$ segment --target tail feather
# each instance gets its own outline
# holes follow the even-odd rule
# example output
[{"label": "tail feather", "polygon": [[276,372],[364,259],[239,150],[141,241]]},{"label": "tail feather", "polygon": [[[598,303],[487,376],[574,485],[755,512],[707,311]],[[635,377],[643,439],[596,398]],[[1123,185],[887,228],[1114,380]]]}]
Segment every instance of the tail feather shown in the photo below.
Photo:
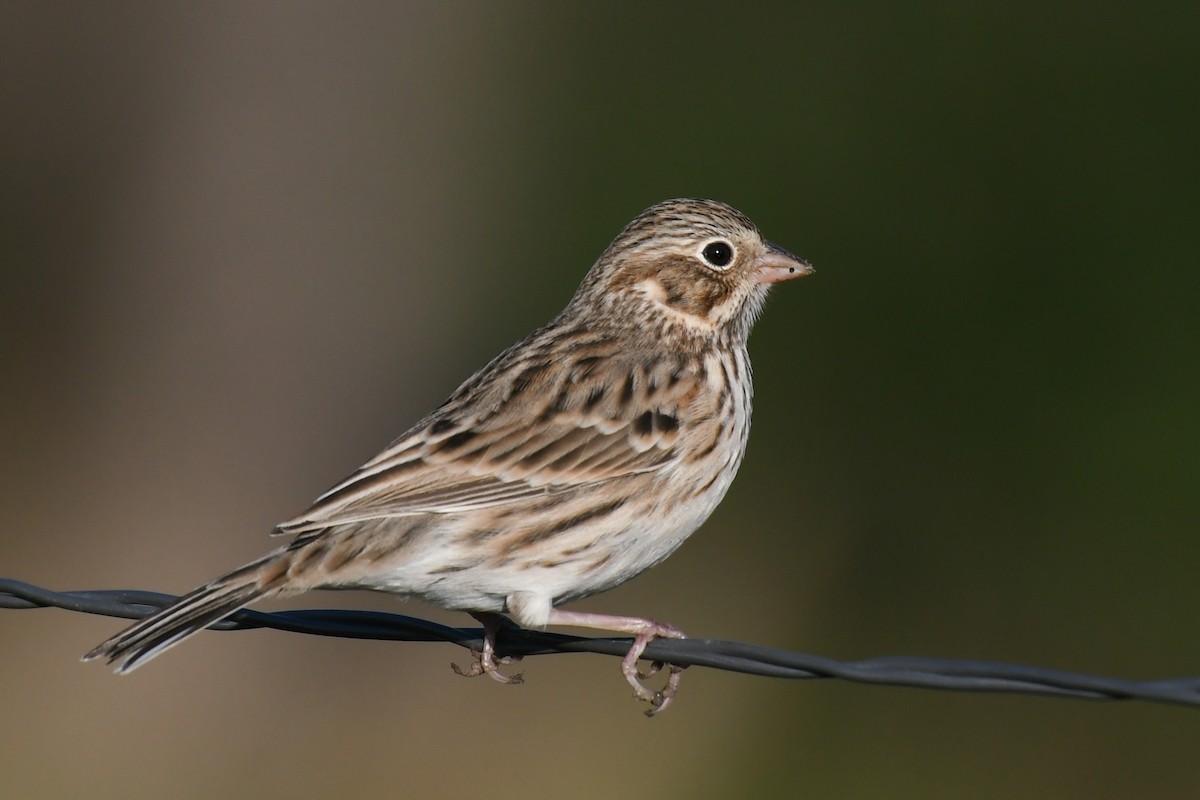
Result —
[{"label": "tail feather", "polygon": [[196,589],[181,597],[171,605],[141,620],[92,649],[83,657],[84,661],[103,658],[121,674],[129,672],[173,646],[244,607],[256,599],[278,592],[278,580],[286,568],[287,552],[277,552]]}]

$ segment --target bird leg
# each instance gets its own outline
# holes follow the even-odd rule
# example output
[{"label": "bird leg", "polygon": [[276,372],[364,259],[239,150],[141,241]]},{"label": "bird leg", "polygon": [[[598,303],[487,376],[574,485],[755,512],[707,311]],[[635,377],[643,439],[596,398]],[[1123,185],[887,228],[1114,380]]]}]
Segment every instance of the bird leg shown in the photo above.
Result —
[{"label": "bird leg", "polygon": [[485,673],[498,682],[508,684],[523,684],[522,672],[507,677],[498,670],[498,664],[509,664],[521,660],[520,656],[502,656],[498,658],[495,655],[495,643],[497,631],[505,627],[516,627],[515,623],[500,614],[489,612],[470,612],[472,617],[483,625],[484,635],[482,651],[471,650],[477,659],[465,669],[454,663],[450,664],[455,673],[464,677],[475,677]]},{"label": "bird leg", "polygon": [[633,689],[636,698],[650,703],[651,708],[646,711],[647,716],[653,716],[665,709],[678,692],[683,666],[670,664],[666,685],[658,692],[647,687],[640,680],[653,676],[664,667],[662,662],[653,662],[648,670],[641,672],[637,669],[637,663],[649,643],[656,638],[686,638],[682,631],[670,625],[641,618],[568,611],[553,609],[546,624],[600,629],[634,634],[634,641],[622,662],[622,672]]}]

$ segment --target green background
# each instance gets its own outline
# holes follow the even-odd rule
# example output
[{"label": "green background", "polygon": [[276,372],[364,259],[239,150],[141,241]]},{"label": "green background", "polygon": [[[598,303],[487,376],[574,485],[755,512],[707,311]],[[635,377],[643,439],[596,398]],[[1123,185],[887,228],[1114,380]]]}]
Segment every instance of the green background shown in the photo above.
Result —
[{"label": "green background", "polygon": [[[816,276],[777,288],[751,341],[758,401],[748,458],[727,500],[694,539],[663,566],[578,608],[667,619],[690,633],[848,658],[901,654],[1005,660],[1140,679],[1200,673],[1196,630],[1200,375],[1199,4],[1176,3],[437,4],[5,3],[0,7],[2,330],[0,574],[60,589],[134,587],[181,592],[268,549],[267,533],[422,415],[489,357],[556,313],[605,244],[642,207],[671,196],[714,196],[748,213],[769,237],[816,264]],[[451,646],[338,641],[267,632],[204,635],[126,679],[76,659],[120,623],[55,610],[0,615],[0,771],[8,797],[172,798],[370,796],[1014,798],[1197,797],[1200,712],[1180,708],[793,682],[690,669],[675,707],[647,722],[609,657],[530,658],[521,688],[454,677]],[[388,597],[313,595],[291,605],[398,608]],[[464,624],[467,618],[410,603],[399,610]]]}]

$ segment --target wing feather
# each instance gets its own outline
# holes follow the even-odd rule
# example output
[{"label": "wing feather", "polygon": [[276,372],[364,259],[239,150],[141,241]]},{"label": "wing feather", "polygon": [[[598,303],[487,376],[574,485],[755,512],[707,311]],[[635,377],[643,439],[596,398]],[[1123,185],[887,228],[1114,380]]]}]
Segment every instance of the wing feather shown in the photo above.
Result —
[{"label": "wing feather", "polygon": [[278,526],[277,533],[294,533],[382,517],[465,512],[567,492],[620,477],[663,469],[679,460],[679,440],[695,410],[692,403],[703,380],[703,367],[697,360],[680,357],[664,363],[606,353],[597,359],[594,349],[564,364],[534,353],[509,353],[512,363],[505,363],[503,355],[486,368],[492,374],[473,377],[436,411],[338,485],[326,492],[302,515]]}]

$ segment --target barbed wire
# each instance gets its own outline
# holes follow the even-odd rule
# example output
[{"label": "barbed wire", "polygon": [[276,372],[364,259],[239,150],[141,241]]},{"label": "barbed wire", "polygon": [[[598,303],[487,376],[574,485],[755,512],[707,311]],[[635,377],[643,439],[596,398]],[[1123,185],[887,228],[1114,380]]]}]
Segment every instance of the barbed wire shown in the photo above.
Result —
[{"label": "barbed wire", "polygon": [[[960,691],[1017,693],[1096,700],[1139,700],[1200,707],[1200,676],[1134,681],[1009,663],[902,656],[881,657],[849,662],[751,644],[715,639],[655,639],[645,650],[645,658],[685,666],[702,666],[753,675],[797,679],[838,679],[864,683]],[[478,650],[484,637],[482,628],[456,628],[400,614],[355,610],[314,609],[273,612],[242,610],[212,627],[217,630],[263,628],[334,637],[416,642],[444,642]],[[144,617],[178,599],[174,595],[138,590],[102,590],[57,592],[12,579],[0,578],[0,608],[25,609],[53,607],[77,612],[134,619]],[[589,638],[523,629],[514,625],[500,630],[497,641],[497,655],[521,657],[557,653],[587,652],[624,657],[629,647],[630,639],[601,637]]]}]

